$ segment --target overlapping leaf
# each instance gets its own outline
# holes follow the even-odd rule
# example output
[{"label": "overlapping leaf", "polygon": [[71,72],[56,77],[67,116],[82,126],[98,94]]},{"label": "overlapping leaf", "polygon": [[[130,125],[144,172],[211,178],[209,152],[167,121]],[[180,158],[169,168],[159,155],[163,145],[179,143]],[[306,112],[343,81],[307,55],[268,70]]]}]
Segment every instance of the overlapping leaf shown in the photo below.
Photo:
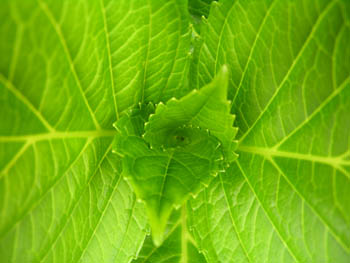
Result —
[{"label": "overlapping leaf", "polygon": [[349,35],[350,6],[348,1],[222,1],[212,5],[207,26],[202,32],[203,44],[194,66],[198,71],[198,86],[210,82],[223,64],[228,65],[231,72],[229,95],[233,102],[232,110],[237,116],[239,145],[238,150],[239,158],[226,174],[222,174],[192,202],[192,222],[196,239],[204,251],[209,262],[348,262],[350,258],[350,219],[349,215],[350,169],[349,157],[350,139],[350,91],[349,66],[350,56]]},{"label": "overlapping leaf", "polygon": [[[209,11],[210,0],[149,0],[93,0],[67,1],[45,0],[0,0],[0,188],[0,262],[130,262],[138,253],[140,262],[262,262],[348,262],[350,257],[350,161],[350,78],[350,5],[348,0],[293,1],[273,0],[251,1],[214,0]],[[225,173],[221,173],[181,210],[181,221],[167,233],[162,247],[153,247],[149,237],[140,249],[148,230],[142,204],[137,202],[132,190],[121,176],[122,165],[118,156],[110,153],[114,131],[111,126],[127,109],[143,101],[164,102],[173,97],[180,99],[192,88],[199,89],[212,81],[223,65],[227,65],[229,76],[228,96],[232,101],[231,112],[237,116],[239,157]],[[174,120],[182,125],[174,130],[165,129],[158,132],[158,116],[177,113],[175,105],[182,105],[180,100],[169,103],[174,109],[158,106],[159,113],[149,127],[149,132],[136,155],[152,156],[148,141],[161,158],[170,160],[156,141],[160,139],[162,146],[189,145],[189,138],[217,138],[225,148],[224,157],[229,156],[235,146],[229,143],[233,137],[232,121],[218,122],[226,132],[192,134],[191,121],[176,116]],[[150,113],[122,127],[138,134],[142,131]],[[138,166],[148,172],[157,165],[144,165]],[[196,118],[196,124],[214,123],[210,117],[207,122]],[[191,41],[190,20],[194,23]],[[135,166],[124,165],[130,172]],[[199,15],[210,16],[199,21]],[[135,145],[141,141],[132,138]]]},{"label": "overlapping leaf", "polygon": [[230,114],[230,104],[227,100],[227,91],[228,75],[227,68],[223,67],[222,71],[218,75],[211,83],[199,90],[194,90],[188,95],[179,100],[174,99],[169,101],[166,106],[160,104],[157,108],[156,114],[152,115],[145,127],[145,132],[144,139],[150,143],[154,147],[167,145],[168,138],[177,128],[182,126],[199,127],[207,130],[214,136],[219,139],[222,146],[226,162],[232,162],[237,157],[234,151],[238,142],[234,140],[238,129],[233,126],[235,116]]},{"label": "overlapping leaf", "polygon": [[[228,105],[224,98],[226,94],[227,78],[227,71],[223,71],[212,83],[200,90],[189,94],[178,101],[171,100],[165,105],[160,103],[153,114],[153,104],[145,105],[141,104],[138,108],[131,110],[129,114],[120,119],[115,125],[118,132],[115,142],[115,150],[123,159],[123,174],[131,183],[138,197],[145,201],[155,244],[160,245],[163,239],[163,233],[168,219],[174,206],[181,206],[190,194],[196,195],[202,185],[207,186],[211,180],[224,167],[224,161],[231,161],[225,156],[227,149],[232,150],[233,141],[236,131],[232,126],[234,117],[229,114]],[[220,116],[214,126],[213,116]],[[234,152],[228,157],[234,156]]]},{"label": "overlapping leaf", "polygon": [[184,207],[180,210],[174,211],[169,220],[166,228],[164,241],[162,245],[158,247],[154,245],[151,237],[149,235],[146,239],[142,249],[139,254],[137,260],[133,261],[133,263],[149,263],[153,262],[155,263],[164,262],[181,263],[185,262],[190,263],[205,263],[207,262],[203,255],[198,250],[195,243],[188,230],[187,225],[186,207]]},{"label": "overlapping leaf", "polygon": [[128,262],[135,257],[143,242],[147,227],[143,204],[137,203],[133,191],[120,177],[121,164],[116,155],[110,153],[115,131],[111,125],[128,108],[142,100],[165,100],[173,96],[180,97],[188,88],[186,79],[190,57],[190,36],[186,1],[120,1],[100,0],[84,1],[28,0],[0,0],[0,221],[0,262]]}]

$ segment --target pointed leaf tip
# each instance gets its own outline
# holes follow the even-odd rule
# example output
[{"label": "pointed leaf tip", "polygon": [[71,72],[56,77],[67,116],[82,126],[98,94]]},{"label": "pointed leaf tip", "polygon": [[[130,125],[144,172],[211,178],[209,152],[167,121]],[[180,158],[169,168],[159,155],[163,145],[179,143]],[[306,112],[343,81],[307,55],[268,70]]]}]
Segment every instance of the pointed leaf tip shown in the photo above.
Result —
[{"label": "pointed leaf tip", "polygon": [[137,197],[145,201],[154,244],[159,247],[163,242],[165,228],[169,217],[174,208],[187,200],[191,195],[195,197],[202,188],[208,186],[215,175],[226,167],[225,162],[229,162],[235,159],[233,142],[236,132],[233,126],[234,117],[230,113],[230,106],[227,100],[228,72],[227,66],[223,66],[211,83],[198,90],[193,91],[180,99],[171,99],[165,104],[158,104],[156,108],[143,105],[127,114],[118,121],[116,126],[122,130],[116,135],[117,152],[123,155],[123,169],[135,191]]}]

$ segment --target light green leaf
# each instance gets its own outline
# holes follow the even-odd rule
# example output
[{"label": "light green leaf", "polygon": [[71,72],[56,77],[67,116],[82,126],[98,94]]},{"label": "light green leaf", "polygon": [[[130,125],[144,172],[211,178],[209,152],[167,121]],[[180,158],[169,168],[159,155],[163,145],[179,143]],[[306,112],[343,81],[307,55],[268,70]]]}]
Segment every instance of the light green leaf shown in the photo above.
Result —
[{"label": "light green leaf", "polygon": [[160,104],[157,108],[156,113],[150,117],[149,121],[145,126],[145,131],[144,138],[151,146],[156,147],[162,146],[169,147],[169,140],[178,127],[187,126],[199,127],[207,130],[221,142],[226,162],[232,162],[236,157],[234,151],[236,147],[236,142],[234,141],[237,131],[233,126],[235,116],[230,114],[230,105],[227,99],[227,83],[228,81],[227,68],[224,66],[222,70],[218,75],[211,83],[199,90],[194,90],[189,94],[180,100],[172,99],[166,105]]},{"label": "light green leaf", "polygon": [[150,262],[159,263],[163,262],[180,263],[207,263],[202,253],[201,255],[198,250],[194,241],[187,228],[187,214],[185,206],[182,210],[174,211],[169,220],[167,226],[165,233],[165,239],[162,245],[158,247],[154,245],[149,235],[148,237],[147,237],[144,244],[142,249],[139,254],[137,259],[132,263],[152,263]]},{"label": "light green leaf", "polygon": [[239,144],[238,149],[239,158],[227,173],[221,173],[191,204],[191,224],[195,238],[209,262],[348,262],[350,258],[350,177],[350,63],[350,22],[350,6],[348,1],[223,1],[213,4],[206,28],[203,32],[203,44],[200,49],[199,60],[193,65],[198,71],[197,85],[201,86],[211,81],[223,64],[227,65],[230,70],[229,97],[233,99],[232,110],[237,116]]},{"label": "light green leaf", "polygon": [[[145,202],[155,244],[159,246],[162,242],[166,224],[174,206],[180,206],[188,199],[189,195],[196,195],[202,185],[207,186],[212,179],[223,167],[225,159],[225,151],[233,151],[234,144],[233,139],[237,130],[232,127],[233,121],[233,116],[229,114],[229,104],[225,101],[227,80],[226,72],[222,71],[212,83],[200,90],[191,93],[179,100],[171,100],[165,105],[160,103],[153,114],[154,109],[152,104],[145,105],[141,104],[138,108],[133,109],[125,116],[114,124],[118,132],[113,150],[123,158],[123,174],[131,183],[138,197]],[[212,116],[222,116],[214,120]],[[233,152],[228,157],[234,158]]]},{"label": "light green leaf", "polygon": [[[261,0],[257,1],[237,0],[91,0],[66,1],[52,0],[1,0],[0,8],[0,262],[132,262],[208,262],[313,262],[346,263],[350,261],[350,3],[346,0]],[[239,146],[235,153],[233,115],[237,116]],[[157,243],[164,241],[158,248],[151,242],[146,212]],[[181,167],[175,160],[181,160],[188,168]],[[119,156],[110,152],[114,144]],[[138,203],[137,196],[148,200]],[[111,126],[117,121],[118,132]],[[173,205],[182,209],[174,212]],[[219,71],[225,66],[228,72]]]},{"label": "light green leaf", "polygon": [[110,152],[115,131],[112,125],[126,109],[143,100],[166,100],[171,97],[179,97],[188,91],[187,79],[190,57],[189,53],[191,45],[187,2],[183,0],[163,1],[129,1],[90,0],[70,1],[42,0],[5,0],[0,2],[0,211],[0,262],[129,262],[138,252],[145,236],[147,229],[143,204],[137,203],[133,191],[121,178],[121,164],[119,158]]}]

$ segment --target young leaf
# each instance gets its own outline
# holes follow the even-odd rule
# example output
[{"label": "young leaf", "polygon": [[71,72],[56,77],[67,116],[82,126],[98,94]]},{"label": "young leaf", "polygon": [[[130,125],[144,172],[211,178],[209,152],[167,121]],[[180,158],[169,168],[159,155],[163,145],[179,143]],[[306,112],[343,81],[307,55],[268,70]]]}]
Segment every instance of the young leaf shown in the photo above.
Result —
[{"label": "young leaf", "polygon": [[226,162],[231,162],[237,157],[234,151],[236,147],[236,142],[234,139],[238,129],[233,126],[235,116],[230,114],[230,104],[227,99],[228,72],[226,67],[224,66],[215,79],[209,84],[199,90],[195,90],[179,100],[171,99],[166,105],[160,104],[157,108],[156,113],[150,117],[149,121],[145,127],[145,134],[144,138],[153,147],[166,146],[171,135],[178,127],[185,126],[200,127],[209,130],[210,134],[218,138],[222,144]]},{"label": "young leaf", "polygon": [[165,233],[164,241],[161,246],[158,247],[154,245],[150,236],[145,239],[145,242],[138,256],[137,260],[136,260],[131,263],[153,263],[164,262],[178,263],[207,263],[204,255],[199,252],[194,241],[187,228],[187,216],[186,207],[181,208],[183,209],[174,212],[171,216],[167,225]]},{"label": "young leaf", "polygon": [[114,124],[118,132],[115,140],[114,151],[123,158],[123,174],[131,183],[138,197],[145,201],[155,244],[160,245],[163,239],[165,226],[174,206],[181,206],[190,194],[196,195],[202,185],[207,186],[211,180],[218,172],[223,170],[224,161],[229,162],[235,158],[234,148],[235,144],[233,140],[237,130],[232,126],[234,118],[229,112],[229,105],[226,100],[227,72],[225,66],[222,71],[213,82],[199,90],[194,91],[179,100],[170,100],[165,106],[162,102],[157,106],[155,112],[152,104],[145,105],[141,104],[138,108],[133,109],[125,116]]}]

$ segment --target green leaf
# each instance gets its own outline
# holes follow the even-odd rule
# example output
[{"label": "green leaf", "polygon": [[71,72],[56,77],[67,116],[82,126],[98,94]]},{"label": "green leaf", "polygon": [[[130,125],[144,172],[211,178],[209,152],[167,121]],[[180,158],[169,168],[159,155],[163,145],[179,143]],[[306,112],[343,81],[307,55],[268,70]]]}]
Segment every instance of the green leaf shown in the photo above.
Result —
[{"label": "green leaf", "polygon": [[157,263],[161,262],[182,263],[205,263],[207,262],[202,254],[198,252],[197,246],[194,241],[187,228],[187,217],[186,206],[182,210],[174,211],[169,220],[166,229],[165,234],[164,241],[162,245],[158,247],[154,245],[149,235],[145,240],[143,247],[138,256],[137,260],[133,261],[133,263],[150,263],[152,262]]},{"label": "green leaf", "polygon": [[[125,116],[114,124],[118,132],[113,150],[123,158],[123,174],[131,183],[138,197],[145,202],[155,244],[159,246],[162,242],[166,224],[174,206],[181,206],[190,194],[195,195],[200,189],[201,185],[207,186],[211,180],[223,167],[223,161],[231,161],[235,156],[233,150],[235,145],[233,140],[237,130],[232,127],[234,117],[229,114],[229,105],[226,100],[227,73],[224,69],[213,82],[199,91],[192,92],[180,100],[171,100],[165,105],[160,103],[153,114],[154,109],[152,104],[145,105],[141,104],[138,108],[133,109]],[[221,116],[214,120],[212,116]]]},{"label": "green leaf", "polygon": [[194,28],[197,32],[201,32],[201,28],[203,27],[203,19],[209,15],[210,7],[212,1],[213,3],[213,0],[188,0],[188,8],[191,15],[192,24]]},{"label": "green leaf", "polygon": [[189,9],[190,13],[194,16],[199,16],[197,17],[206,16],[206,18],[209,14],[211,1],[212,3],[213,1],[213,0],[188,0]]},{"label": "green leaf", "polygon": [[189,50],[191,44],[187,2],[183,0],[137,1],[84,0],[80,1],[32,0],[5,0],[0,2],[0,170],[0,262],[128,262],[137,254],[147,231],[144,205],[136,202],[136,197],[128,184],[121,179],[121,164],[119,158],[110,152],[115,131],[112,125],[126,109],[143,100],[166,100],[172,97],[179,97],[188,91],[187,76],[190,60]]},{"label": "green leaf", "polygon": [[150,117],[149,121],[146,125],[144,138],[151,146],[156,147],[163,146],[167,147],[169,143],[169,139],[178,127],[189,126],[198,127],[209,130],[211,134],[220,140],[226,161],[231,163],[236,157],[234,151],[236,147],[236,142],[234,141],[237,131],[233,126],[235,116],[230,114],[230,105],[227,99],[227,83],[228,81],[227,68],[225,66],[218,75],[211,83],[199,90],[194,90],[189,94],[180,100],[172,99],[166,105],[160,104],[157,108],[156,113]]},{"label": "green leaf", "polygon": [[198,61],[193,64],[198,72],[197,85],[201,87],[212,80],[223,64],[230,68],[229,96],[232,100],[232,112],[237,115],[239,145],[238,150],[239,157],[226,173],[220,173],[207,189],[203,190],[196,199],[191,201],[191,226],[196,241],[210,262],[348,262],[350,258],[350,177],[350,65],[350,37],[350,6],[348,1],[223,1],[213,4],[207,26],[202,32],[203,41]]},{"label": "green leaf", "polygon": [[[350,258],[350,3],[346,0],[261,0],[257,1],[233,0],[90,0],[68,1],[46,0],[1,0],[0,6],[0,262],[132,262],[208,262],[311,262],[348,263]],[[147,220],[151,226],[159,246],[153,245]],[[184,168],[175,161],[184,162],[189,168]],[[117,121],[118,132],[111,126]],[[119,156],[111,152],[113,145]],[[148,201],[139,203],[139,196]],[[236,131],[239,143],[234,142]]]}]

